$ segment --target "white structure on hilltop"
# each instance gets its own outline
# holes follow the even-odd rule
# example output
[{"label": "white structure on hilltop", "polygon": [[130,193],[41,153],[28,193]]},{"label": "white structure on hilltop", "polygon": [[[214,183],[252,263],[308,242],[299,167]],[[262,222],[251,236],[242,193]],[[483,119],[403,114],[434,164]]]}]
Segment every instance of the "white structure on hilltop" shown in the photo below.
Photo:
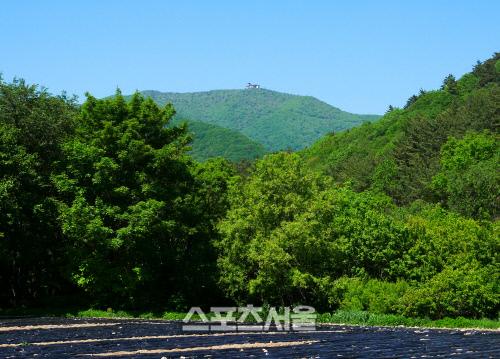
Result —
[{"label": "white structure on hilltop", "polygon": [[248,82],[246,86],[247,89],[259,89],[260,87],[260,85],[258,84],[253,84],[249,82]]}]

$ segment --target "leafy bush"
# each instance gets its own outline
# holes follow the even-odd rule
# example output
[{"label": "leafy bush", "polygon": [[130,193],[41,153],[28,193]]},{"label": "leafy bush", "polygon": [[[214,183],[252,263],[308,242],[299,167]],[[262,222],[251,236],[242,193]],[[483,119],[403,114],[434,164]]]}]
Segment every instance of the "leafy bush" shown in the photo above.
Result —
[{"label": "leafy bush", "polygon": [[405,218],[406,226],[412,245],[406,252],[402,253],[398,274],[410,281],[424,282],[431,278],[448,266],[465,260],[477,262],[484,266],[495,263],[500,243],[498,237],[498,225],[466,218],[433,205],[424,205]]},{"label": "leafy bush", "polygon": [[379,314],[395,313],[400,304],[401,297],[405,294],[409,287],[407,283],[403,281],[399,281],[394,283],[371,279],[365,280],[358,278],[341,278],[335,282],[335,287],[343,292],[342,299],[340,305],[340,310],[353,311],[367,311],[371,313],[381,313]]},{"label": "leafy bush", "polygon": [[459,316],[472,318],[497,317],[500,303],[499,289],[500,271],[494,266],[481,267],[476,263],[463,263],[460,267],[456,268],[449,266],[428,281],[407,291],[403,299],[402,314],[411,316],[430,317],[434,319],[439,319],[445,317],[455,317]]}]

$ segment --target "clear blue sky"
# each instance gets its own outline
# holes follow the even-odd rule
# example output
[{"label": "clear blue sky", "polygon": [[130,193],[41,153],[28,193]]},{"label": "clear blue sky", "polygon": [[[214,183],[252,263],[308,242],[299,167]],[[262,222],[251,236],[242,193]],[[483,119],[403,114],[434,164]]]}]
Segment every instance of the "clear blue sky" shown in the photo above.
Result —
[{"label": "clear blue sky", "polygon": [[291,1],[249,1],[137,1],[33,1],[3,1],[0,10],[0,71],[6,81],[16,76],[46,86],[53,93],[67,92],[81,97],[86,90],[99,97],[112,94],[118,86],[125,93],[149,89],[184,92],[217,89],[242,88],[247,81],[256,82],[269,89],[314,96],[344,110],[361,113],[383,113],[389,104],[401,107],[408,97],[419,90],[437,88],[446,74],[452,73],[458,76],[469,71],[476,60],[485,60],[495,51],[500,51],[500,0],[444,1]]}]

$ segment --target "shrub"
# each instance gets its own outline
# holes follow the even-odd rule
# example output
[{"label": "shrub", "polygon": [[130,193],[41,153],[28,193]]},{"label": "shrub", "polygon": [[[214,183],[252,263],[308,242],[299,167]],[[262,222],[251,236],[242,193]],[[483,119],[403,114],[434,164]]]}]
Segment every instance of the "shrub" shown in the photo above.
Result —
[{"label": "shrub", "polygon": [[499,269],[492,265],[485,267],[465,263],[462,267],[456,268],[449,266],[428,281],[417,287],[408,290],[403,299],[402,314],[410,316],[426,316],[436,319],[459,316],[477,318],[498,316],[499,304]]},{"label": "shrub", "polygon": [[386,282],[374,279],[364,280],[357,278],[342,278],[336,281],[335,286],[337,290],[343,291],[343,297],[340,303],[340,309],[348,311],[368,311],[372,313],[392,313],[396,312],[398,306],[401,298],[408,289],[408,285],[405,281],[391,282]]}]

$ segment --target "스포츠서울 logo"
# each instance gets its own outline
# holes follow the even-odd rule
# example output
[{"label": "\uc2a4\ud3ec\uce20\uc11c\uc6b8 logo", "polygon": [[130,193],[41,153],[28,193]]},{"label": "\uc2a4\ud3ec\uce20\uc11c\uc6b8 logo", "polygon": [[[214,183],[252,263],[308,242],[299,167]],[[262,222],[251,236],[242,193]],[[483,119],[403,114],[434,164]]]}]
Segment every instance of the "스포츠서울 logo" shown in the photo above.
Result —
[{"label": "\uc2a4\ud3ec\uce20\uc11c\uc6b8 logo", "polygon": [[315,309],[310,306],[301,305],[293,307],[283,307],[278,310],[274,307],[266,308],[260,307],[256,307],[250,304],[244,307],[210,307],[210,318],[206,315],[200,307],[192,307],[183,320],[183,331],[211,331],[215,332],[232,331],[268,331],[272,330],[281,331],[311,331],[316,330],[316,319],[317,315]]}]

